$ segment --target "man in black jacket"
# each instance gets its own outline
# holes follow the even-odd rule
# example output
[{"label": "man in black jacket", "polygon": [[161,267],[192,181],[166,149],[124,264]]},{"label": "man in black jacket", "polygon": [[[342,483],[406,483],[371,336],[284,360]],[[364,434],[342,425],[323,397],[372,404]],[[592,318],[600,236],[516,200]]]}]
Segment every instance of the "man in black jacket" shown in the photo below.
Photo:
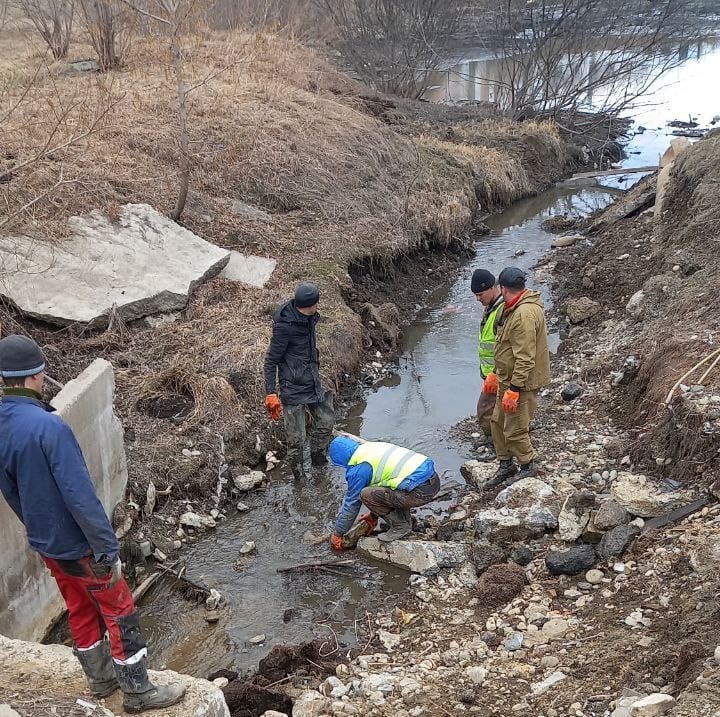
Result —
[{"label": "man in black jacket", "polygon": [[[305,425],[305,415],[308,410],[312,420],[309,432],[312,465],[319,466],[327,463],[327,449],[332,433],[335,418],[332,394],[322,387],[319,369],[319,355],[316,343],[316,325],[319,319],[317,308],[319,300],[319,289],[314,283],[300,283],[296,289],[294,299],[283,304],[275,314],[272,338],[265,359],[266,407],[272,419],[277,420],[283,414],[287,440],[287,461],[296,479],[304,478],[303,451],[306,434]],[[279,382],[279,397],[276,387]]]}]

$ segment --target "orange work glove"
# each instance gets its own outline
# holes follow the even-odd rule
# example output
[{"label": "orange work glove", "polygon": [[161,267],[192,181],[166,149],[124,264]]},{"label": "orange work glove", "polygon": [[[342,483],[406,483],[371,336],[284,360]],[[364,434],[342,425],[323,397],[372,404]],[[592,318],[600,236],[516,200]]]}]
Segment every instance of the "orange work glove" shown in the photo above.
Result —
[{"label": "orange work glove", "polygon": [[492,372],[485,378],[483,386],[483,393],[490,394],[497,394],[499,387],[499,382],[496,374]]},{"label": "orange work glove", "polygon": [[343,536],[333,533],[330,539],[330,543],[333,550],[343,550]]},{"label": "orange work glove", "polygon": [[282,414],[282,405],[277,394],[273,393],[266,396],[265,403],[266,408],[272,420],[278,421]]},{"label": "orange work glove", "polygon": [[369,528],[369,533],[371,533],[377,528],[378,522],[378,518],[369,512],[360,517],[359,522],[366,522]]},{"label": "orange work glove", "polygon": [[504,412],[513,413],[517,411],[520,397],[519,392],[509,389],[505,391],[505,392],[502,398],[502,408]]}]

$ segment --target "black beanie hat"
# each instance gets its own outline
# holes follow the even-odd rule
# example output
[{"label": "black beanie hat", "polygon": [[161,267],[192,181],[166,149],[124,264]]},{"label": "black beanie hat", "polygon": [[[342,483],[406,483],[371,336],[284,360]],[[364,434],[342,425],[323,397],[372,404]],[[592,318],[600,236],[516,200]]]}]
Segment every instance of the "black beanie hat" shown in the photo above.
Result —
[{"label": "black beanie hat", "polygon": [[498,282],[500,286],[512,289],[525,289],[526,275],[524,271],[517,267],[507,267],[499,274]]},{"label": "black beanie hat", "polygon": [[303,282],[297,286],[295,293],[295,304],[296,308],[307,308],[313,306],[319,302],[320,294],[318,287],[313,283],[307,282]]},{"label": "black beanie hat", "polygon": [[492,273],[484,269],[478,269],[473,272],[471,280],[471,291],[474,293],[479,293],[487,290],[495,286],[495,278]]},{"label": "black beanie hat", "polygon": [[7,378],[18,378],[36,375],[45,369],[45,358],[42,351],[36,342],[28,337],[21,335],[11,335],[0,340],[0,374]]}]

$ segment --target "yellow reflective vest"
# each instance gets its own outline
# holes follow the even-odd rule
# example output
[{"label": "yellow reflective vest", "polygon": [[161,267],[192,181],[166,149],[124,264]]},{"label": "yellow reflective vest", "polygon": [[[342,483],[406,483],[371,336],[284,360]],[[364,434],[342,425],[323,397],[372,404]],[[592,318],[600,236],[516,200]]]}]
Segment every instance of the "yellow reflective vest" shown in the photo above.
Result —
[{"label": "yellow reflective vest", "polygon": [[495,365],[494,355],[496,340],[495,324],[501,314],[504,303],[502,300],[492,309],[482,323],[479,335],[478,350],[480,365],[480,370],[483,376],[486,377],[495,370]]},{"label": "yellow reflective vest", "polygon": [[399,485],[427,460],[426,456],[393,444],[382,442],[367,442],[360,445],[350,458],[348,465],[353,466],[363,463],[369,463],[373,470],[373,475],[370,485],[397,489]]}]

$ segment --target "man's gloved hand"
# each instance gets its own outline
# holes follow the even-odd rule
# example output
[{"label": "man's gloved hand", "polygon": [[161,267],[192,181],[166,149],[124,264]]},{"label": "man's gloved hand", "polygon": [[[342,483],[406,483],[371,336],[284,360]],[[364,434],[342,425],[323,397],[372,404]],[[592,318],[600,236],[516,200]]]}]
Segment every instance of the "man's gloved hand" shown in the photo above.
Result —
[{"label": "man's gloved hand", "polygon": [[107,584],[107,587],[110,588],[114,587],[119,581],[122,577],[122,563],[119,557],[111,566],[111,575],[110,579]]},{"label": "man's gloved hand", "polygon": [[371,533],[377,528],[378,522],[378,518],[369,512],[359,518],[359,522],[363,522],[367,523],[369,529],[369,533]]},{"label": "man's gloved hand", "polygon": [[272,420],[278,421],[282,414],[282,405],[277,394],[273,393],[266,396],[265,403],[266,408]]},{"label": "man's gloved hand", "polygon": [[492,372],[485,378],[483,386],[483,393],[490,394],[497,394],[499,387],[499,382],[496,374]]},{"label": "man's gloved hand", "polygon": [[509,413],[513,413],[517,411],[520,397],[520,393],[511,389],[507,389],[502,398],[502,403],[501,403],[503,411]]},{"label": "man's gloved hand", "polygon": [[343,550],[343,536],[333,533],[330,539],[330,543],[333,550]]}]

